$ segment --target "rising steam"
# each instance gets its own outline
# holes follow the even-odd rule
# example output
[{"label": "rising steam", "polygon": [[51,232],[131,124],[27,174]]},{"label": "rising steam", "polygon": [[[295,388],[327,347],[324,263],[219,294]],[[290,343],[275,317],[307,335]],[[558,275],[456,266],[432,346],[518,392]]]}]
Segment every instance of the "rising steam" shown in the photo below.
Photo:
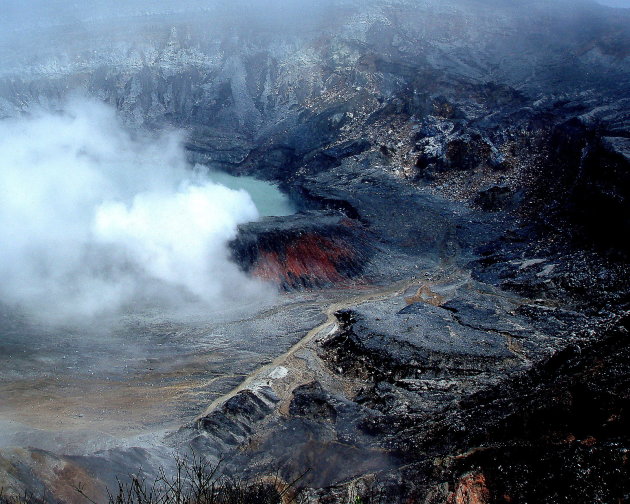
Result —
[{"label": "rising steam", "polygon": [[62,317],[84,317],[132,306],[199,301],[214,305],[237,298],[242,301],[259,295],[267,288],[243,275],[228,258],[227,242],[235,236],[238,224],[257,219],[258,212],[248,193],[229,189],[194,173],[186,164],[179,133],[168,133],[156,138],[129,135],[119,123],[113,110],[94,101],[74,100],[61,114],[42,113],[30,118],[0,121],[0,300],[40,315]]}]

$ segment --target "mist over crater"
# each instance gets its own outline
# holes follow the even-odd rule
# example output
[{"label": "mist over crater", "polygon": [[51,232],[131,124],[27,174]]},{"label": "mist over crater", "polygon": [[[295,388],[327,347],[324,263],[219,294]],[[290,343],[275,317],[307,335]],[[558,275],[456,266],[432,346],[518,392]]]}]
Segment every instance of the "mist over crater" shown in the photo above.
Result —
[{"label": "mist over crater", "polygon": [[300,502],[372,502],[377,489],[380,502],[454,502],[464,495],[478,502],[621,501],[629,494],[627,409],[630,253],[624,238],[630,231],[630,10],[587,0],[129,0],[118,5],[100,0],[8,0],[0,22],[0,486],[16,496],[46,488],[60,502],[76,502],[74,473],[96,486],[116,488],[118,475],[135,474],[140,466],[158,474],[175,449],[193,452],[230,475],[266,481],[268,474],[303,487]]},{"label": "mist over crater", "polygon": [[[208,170],[200,166],[192,167],[185,159],[182,133],[174,130],[150,135],[141,131],[127,132],[110,106],[84,98],[75,98],[67,102],[62,112],[36,112],[29,117],[3,120],[0,124],[0,277],[0,300],[40,317],[65,318],[81,317],[146,306],[200,302],[216,308],[237,298],[244,302],[271,294],[271,288],[246,276],[228,257],[227,243],[236,236],[237,225],[259,219],[260,214],[249,192],[213,181]],[[276,195],[279,206],[266,210],[275,214],[290,212],[289,205]],[[250,190],[261,191],[259,183],[249,180]],[[270,195],[258,194],[259,205]]]}]

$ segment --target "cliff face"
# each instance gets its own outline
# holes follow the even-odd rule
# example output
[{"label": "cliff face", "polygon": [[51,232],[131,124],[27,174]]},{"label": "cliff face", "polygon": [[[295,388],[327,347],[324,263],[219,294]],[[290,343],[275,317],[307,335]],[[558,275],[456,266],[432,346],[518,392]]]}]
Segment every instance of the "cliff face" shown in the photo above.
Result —
[{"label": "cliff face", "polygon": [[[314,468],[309,497],[315,502],[344,502],[358,488],[364,496],[376,480],[386,502],[553,502],[554,488],[569,488],[577,479],[593,501],[622,498],[628,488],[615,482],[614,474],[627,475],[625,396],[612,382],[625,383],[628,372],[622,358],[627,319],[615,317],[629,307],[627,234],[630,229],[630,13],[586,2],[555,2],[338,0],[313,11],[291,11],[284,21],[243,1],[223,8],[202,6],[171,14],[167,25],[157,12],[125,12],[115,24],[98,17],[84,21],[94,34],[78,44],[62,30],[51,30],[51,50],[31,51],[39,42],[30,40],[21,51],[9,51],[0,78],[0,116],[11,117],[40,107],[57,108],[76,89],[115,105],[130,127],[185,129],[190,160],[279,182],[303,214],[244,225],[231,246],[233,258],[249,273],[275,282],[286,291],[339,287],[352,291],[405,279],[405,287],[345,304],[317,334],[284,359],[289,378],[266,376],[177,434],[201,454],[234,453],[233,465],[250,464],[253,475],[275,470],[278,459],[291,455],[281,475],[292,481],[306,465]],[[589,475],[569,459],[576,454],[602,477]],[[548,483],[538,486],[538,477],[547,470]],[[540,449],[544,455],[540,468],[533,454]],[[593,406],[585,421],[572,420]],[[18,29],[14,37],[33,35]]]},{"label": "cliff face", "polygon": [[526,209],[528,217],[561,218],[554,226],[563,229],[567,222],[610,246],[614,233],[595,224],[604,220],[613,228],[627,228],[626,171],[628,156],[628,109],[630,36],[627,10],[605,8],[589,2],[466,2],[453,0],[446,2],[329,2],[312,12],[286,7],[284,16],[244,3],[229,7],[192,5],[181,11],[169,13],[171,21],[165,25],[158,10],[124,11],[116,20],[85,14],[83,29],[91,29],[89,38],[77,28],[49,27],[46,42],[27,30],[14,30],[13,38],[23,37],[17,47],[7,45],[0,83],[0,116],[13,116],[37,106],[58,107],[69,93],[82,90],[114,105],[131,125],[154,128],[172,125],[186,129],[191,160],[214,164],[230,171],[280,180],[300,190],[305,176],[324,172],[350,158],[361,157],[411,181],[426,184],[448,197],[467,200],[486,210]]}]

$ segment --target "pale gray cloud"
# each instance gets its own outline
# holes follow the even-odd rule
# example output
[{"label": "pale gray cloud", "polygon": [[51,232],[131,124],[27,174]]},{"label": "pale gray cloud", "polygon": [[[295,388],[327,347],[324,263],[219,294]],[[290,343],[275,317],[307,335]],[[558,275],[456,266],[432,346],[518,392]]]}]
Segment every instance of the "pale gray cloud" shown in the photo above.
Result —
[{"label": "pale gray cloud", "polygon": [[201,301],[212,305],[269,294],[266,287],[247,277],[229,259],[227,242],[235,237],[238,224],[258,219],[258,212],[248,193],[213,183],[186,163],[180,134],[173,132],[150,138],[136,132],[133,137],[120,125],[114,110],[98,102],[76,99],[67,105],[64,113],[37,113],[33,117],[0,121],[0,300],[40,315],[66,317],[92,315],[118,309],[131,303],[142,304]]},{"label": "pale gray cloud", "polygon": [[630,0],[597,0],[600,4],[613,7],[626,8],[630,8]]}]

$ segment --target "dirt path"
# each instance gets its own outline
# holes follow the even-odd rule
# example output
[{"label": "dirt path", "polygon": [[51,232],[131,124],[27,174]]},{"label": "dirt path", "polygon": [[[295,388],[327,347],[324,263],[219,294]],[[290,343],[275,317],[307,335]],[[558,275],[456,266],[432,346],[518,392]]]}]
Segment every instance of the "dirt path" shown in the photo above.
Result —
[{"label": "dirt path", "polygon": [[352,308],[363,303],[377,301],[402,294],[413,286],[425,284],[426,280],[415,277],[410,279],[406,279],[386,286],[379,286],[361,294],[352,296],[325,306],[322,310],[326,316],[326,321],[310,330],[304,337],[287,351],[251,374],[237,387],[226,394],[214,400],[195,420],[204,417],[241,391],[253,388],[256,383],[264,382],[274,369],[282,367],[299,351],[305,348],[318,336],[322,334],[330,334],[336,327],[336,320],[335,313],[341,310]]}]

